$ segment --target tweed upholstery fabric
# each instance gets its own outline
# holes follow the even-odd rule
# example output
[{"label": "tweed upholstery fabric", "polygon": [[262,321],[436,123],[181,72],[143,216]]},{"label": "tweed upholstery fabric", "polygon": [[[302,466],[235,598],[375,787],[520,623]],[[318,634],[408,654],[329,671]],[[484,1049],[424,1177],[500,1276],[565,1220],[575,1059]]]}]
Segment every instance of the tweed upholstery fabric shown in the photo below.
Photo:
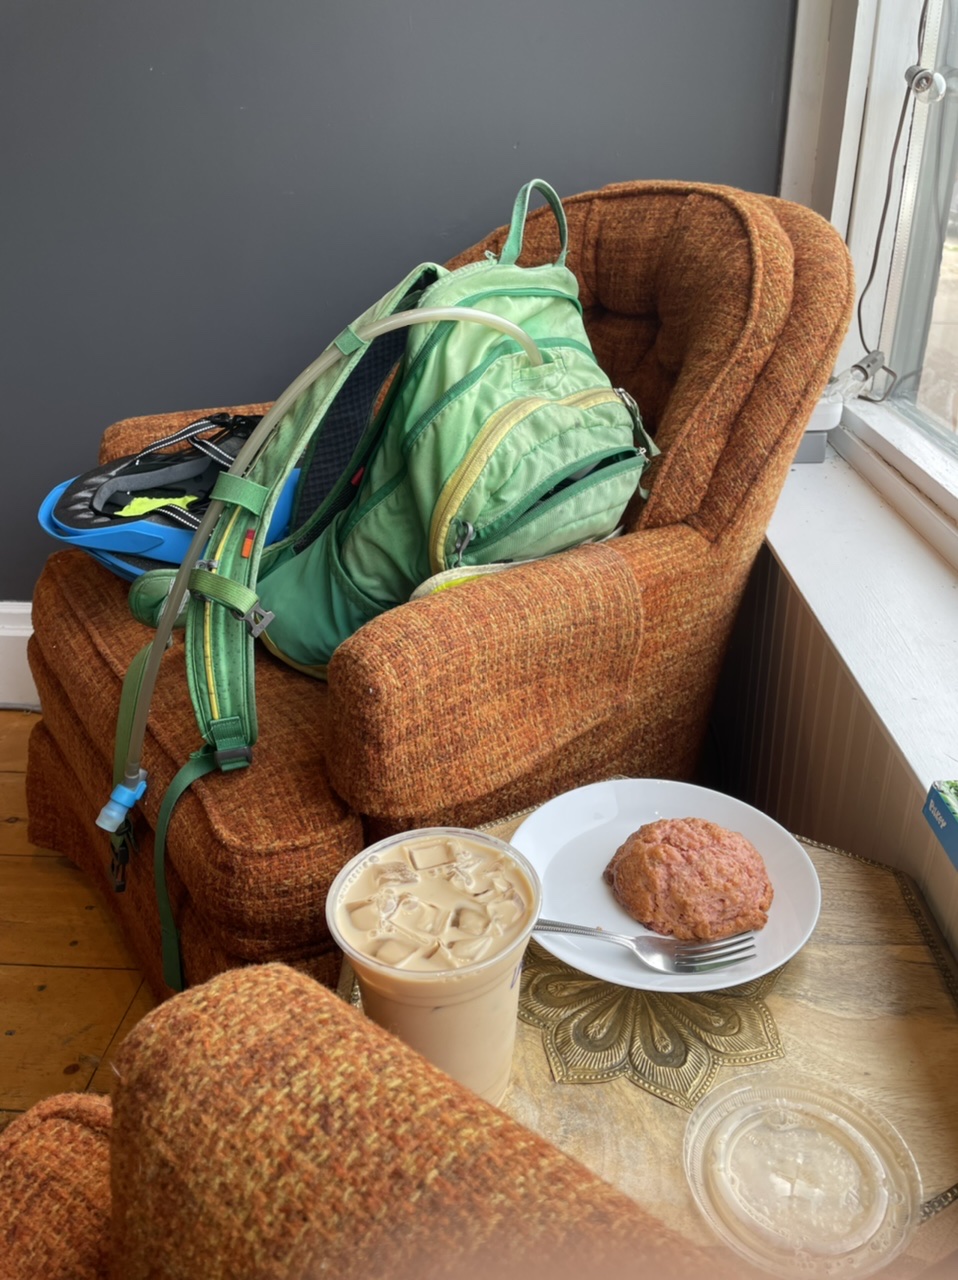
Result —
[{"label": "tweed upholstery fabric", "polygon": [[[738,416],[731,425],[727,444],[713,471],[703,503],[690,523],[714,539],[734,522],[740,526],[744,518],[750,531],[765,531],[801,435],[822,390],[823,363],[827,377],[846,333],[854,290],[851,262],[846,253],[836,252],[831,227],[807,218],[804,210],[784,200],[768,200],[768,204],[791,243],[794,270],[791,307],[774,350]],[[850,301],[843,309],[838,302],[842,297]]]},{"label": "tweed upholstery fabric", "polygon": [[[365,813],[407,812],[414,796],[427,813],[505,785],[514,775],[517,761],[528,765],[546,750],[553,751],[621,714],[632,701],[635,661],[641,645],[642,609],[637,585],[618,555],[607,545],[582,547],[554,558],[545,576],[530,565],[517,566],[507,574],[478,578],[452,592],[439,593],[406,607],[406,623],[396,630],[393,610],[376,618],[377,634],[374,646],[341,645],[330,670],[331,723],[339,745],[327,758],[332,784],[351,804],[361,797]],[[402,767],[411,760],[431,762],[414,781]],[[468,760],[460,754],[465,741],[475,744]]]},{"label": "tweed upholstery fabric", "polygon": [[[816,214],[786,202],[726,188],[685,183],[624,183],[564,200],[570,227],[570,265],[578,277],[589,336],[612,382],[632,392],[663,451],[651,468],[651,497],[628,512],[626,535],[402,606],[370,621],[333,655],[327,688],[259,653],[256,678],[260,734],[252,769],[198,780],[177,805],[169,831],[167,863],[188,981],[197,983],[226,966],[282,959],[332,982],[339,964],[323,918],[324,895],[339,866],[365,843],[395,830],[434,823],[476,826],[610,774],[690,778],[695,769],[719,672],[745,582],[811,408],[832,367],[852,311],[851,259],[836,232]],[[106,886],[111,849],[92,821],[110,788],[112,737],[122,675],[149,633],[128,616],[125,586],[79,551],[52,555],[36,588],[30,658],[45,717],[27,768],[31,839],[69,855]],[[135,812],[140,851],[129,868],[127,892],[110,899],[157,994],[162,996],[150,864],[158,806],[169,781],[199,742],[178,643],[165,655],[144,750],[151,786]],[[131,453],[201,414],[193,411],[119,422],[102,439],[103,458]],[[524,238],[524,261],[555,257],[555,222],[545,208],[531,213]],[[450,263],[455,266],[502,247],[503,228]]]},{"label": "tweed upholstery fabric", "polygon": [[[610,622],[619,645],[584,639],[603,617],[584,577],[561,609],[543,589],[542,578],[561,583],[560,568],[571,573],[599,548],[582,549],[549,562],[547,576],[531,565],[445,593],[443,626],[431,628],[425,663],[420,657],[423,635],[410,631],[410,610],[393,610],[367,624],[374,634],[354,636],[335,653],[330,671],[330,740],[339,745],[326,756],[334,787],[349,802],[385,819],[376,833],[395,823],[409,828],[433,819],[471,826],[546,799],[567,788],[621,772],[645,776],[688,777],[694,767],[704,726],[700,707],[716,677],[734,612],[729,606],[725,566],[701,536],[685,527],[640,538],[622,538],[601,547],[603,568],[620,598],[634,597],[632,624],[641,616],[641,632]],[[383,741],[393,746],[386,768],[347,745]],[[551,621],[534,611],[537,599],[552,604],[557,631],[547,644],[541,640]],[[490,617],[513,616],[517,624],[492,645]],[[425,747],[442,751],[447,771],[421,768]],[[444,655],[469,678],[451,685]],[[508,675],[524,661],[537,664],[525,680]],[[640,602],[639,584],[653,567],[649,600]],[[502,781],[490,807],[490,777]],[[459,611],[458,625],[449,625],[453,604]]]},{"label": "tweed upholstery fabric", "polygon": [[111,1109],[108,1099],[83,1094],[67,1094],[43,1100],[0,1132],[0,1274],[7,1280],[95,1280],[108,1275],[110,1213],[109,1156]]},{"label": "tweed upholstery fabric", "polygon": [[[196,932],[203,945],[242,962],[328,956],[327,974],[334,982],[338,964],[323,916],[326,892],[340,866],[364,845],[362,823],[331,790],[317,764],[327,691],[320,683],[305,680],[265,655],[257,672],[262,739],[253,769],[202,780],[179,803],[169,829],[171,896],[180,916],[187,900],[203,922]],[[80,788],[65,798],[60,774],[40,783],[38,763],[28,761],[29,831],[33,841],[82,858],[74,837],[58,832],[72,810],[88,831],[102,884],[110,864],[109,841],[92,823],[112,787],[112,732],[125,668],[150,633],[128,615],[124,584],[82,553],[70,550],[52,555],[34,593],[30,663],[43,708],[45,731],[63,745]],[[135,827],[139,849],[129,869],[127,892],[109,897],[123,915],[127,933],[158,994],[155,941],[160,936],[152,888],[152,835],[161,798],[178,767],[200,744],[177,644],[165,656],[143,757],[151,779]],[[197,966],[184,939],[184,962],[190,982],[210,975],[205,966]]]},{"label": "tweed upholstery fabric", "polygon": [[706,1257],[558,1150],[464,1089],[326,990],[281,965],[229,973],[154,1010],[127,1038],[117,1060],[112,1175],[114,1215],[114,1276],[121,1280],[236,1277],[385,1277],[571,1276],[628,1253],[630,1275],[681,1276],[705,1274]]},{"label": "tweed upholstery fabric", "polygon": [[[72,766],[77,757],[64,758],[44,720],[30,735],[27,787],[31,840],[40,847],[69,848],[72,859],[92,879],[108,905],[117,901],[104,856],[104,833],[96,827],[88,793]],[[127,889],[120,898],[119,924],[156,998],[163,999],[170,993],[162,977],[160,930],[153,885],[153,835],[146,821],[138,823],[138,848],[127,870]],[[195,985],[225,970],[251,963],[251,956],[230,947],[207,916],[196,905],[171,865],[168,870],[169,890],[181,936],[181,945],[188,980]],[[254,940],[269,958],[285,961],[329,986],[336,986],[342,959],[325,930],[314,929],[315,912],[311,913],[311,941],[300,945],[268,937]],[[76,745],[87,740],[81,729],[74,724],[71,741]],[[96,756],[92,746],[84,761],[88,762]]]}]

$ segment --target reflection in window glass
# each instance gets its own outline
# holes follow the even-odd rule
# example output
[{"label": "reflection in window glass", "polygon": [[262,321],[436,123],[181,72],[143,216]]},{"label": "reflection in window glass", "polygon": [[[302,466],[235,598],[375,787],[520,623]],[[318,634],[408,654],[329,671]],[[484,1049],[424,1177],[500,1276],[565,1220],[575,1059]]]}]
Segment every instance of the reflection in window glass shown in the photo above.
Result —
[{"label": "reflection in window glass", "polygon": [[[904,264],[889,363],[899,374],[891,399],[930,434],[953,449],[958,447],[958,2],[943,0],[936,48],[931,66],[944,77],[944,95],[932,94],[930,100],[915,97],[912,110],[901,217],[898,229],[897,255]],[[915,191],[913,203],[906,197],[910,187]]]},{"label": "reflection in window glass", "polygon": [[929,415],[940,426],[953,432],[958,431],[958,183],[954,183],[939,273],[933,300],[927,340],[916,392],[916,408]]}]

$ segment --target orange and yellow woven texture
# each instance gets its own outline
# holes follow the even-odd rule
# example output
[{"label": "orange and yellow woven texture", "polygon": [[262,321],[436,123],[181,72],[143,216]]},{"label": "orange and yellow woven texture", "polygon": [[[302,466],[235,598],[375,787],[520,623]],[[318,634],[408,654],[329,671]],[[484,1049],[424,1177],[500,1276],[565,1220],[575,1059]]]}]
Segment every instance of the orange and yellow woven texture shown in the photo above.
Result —
[{"label": "orange and yellow woven texture", "polygon": [[166,1003],[139,1024],[120,1051],[111,1130],[109,1101],[70,1094],[41,1105],[0,1134],[0,1203],[16,1208],[0,1221],[0,1272],[6,1280],[86,1280],[110,1276],[117,1280],[311,1280],[376,1276],[386,1280],[535,1280],[575,1280],[613,1266],[624,1275],[662,1279],[742,1276],[719,1252],[697,1250],[574,1161],[446,1077],[320,985],[282,965],[233,971]]},{"label": "orange and yellow woven texture", "polygon": [[[168,869],[188,980],[193,984],[236,964],[280,960],[334,983],[339,963],[322,919],[326,891],[339,866],[366,843],[391,831],[434,823],[474,826],[522,810],[563,790],[611,775],[689,778],[696,766],[724,653],[748,574],[810,413],[831,370],[850,317],[853,295],[850,259],[836,231],[816,214],[787,202],[712,185],[640,182],[613,186],[564,201],[589,337],[611,380],[633,394],[663,453],[651,469],[651,497],[629,512],[626,535],[400,606],[372,620],[335,652],[326,686],[283,667],[263,651],[257,662],[258,741],[252,769],[199,780],[177,805],[168,833]],[[31,839],[70,856],[108,892],[154,990],[163,995],[152,866],[152,833],[163,792],[177,769],[200,744],[177,645],[165,657],[144,751],[151,782],[135,820],[139,851],[130,864],[125,894],[114,895],[108,878],[109,844],[92,822],[111,787],[113,730],[122,675],[149,633],[129,618],[124,585],[79,551],[52,555],[36,589],[30,658],[44,713],[29,750],[28,787]],[[128,420],[105,433],[103,456],[130,453],[197,413]],[[554,221],[536,211],[526,227],[524,262],[554,256]],[[461,256],[454,265],[500,247],[502,229]]]}]

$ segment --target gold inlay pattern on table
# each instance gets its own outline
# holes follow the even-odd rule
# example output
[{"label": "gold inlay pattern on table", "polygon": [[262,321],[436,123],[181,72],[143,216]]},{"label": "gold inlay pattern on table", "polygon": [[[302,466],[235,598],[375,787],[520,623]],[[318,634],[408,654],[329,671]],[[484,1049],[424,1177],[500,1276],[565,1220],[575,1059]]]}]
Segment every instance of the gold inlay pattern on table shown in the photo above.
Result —
[{"label": "gold inlay pattern on table", "polygon": [[554,1078],[561,1083],[592,1083],[624,1077],[660,1098],[690,1111],[708,1090],[721,1066],[752,1065],[784,1057],[785,1053],[775,1022],[763,998],[774,984],[780,969],[733,989],[686,995],[621,987],[584,974],[550,954],[533,940],[526,955],[519,1001],[519,1018],[541,1030],[544,1049]]}]

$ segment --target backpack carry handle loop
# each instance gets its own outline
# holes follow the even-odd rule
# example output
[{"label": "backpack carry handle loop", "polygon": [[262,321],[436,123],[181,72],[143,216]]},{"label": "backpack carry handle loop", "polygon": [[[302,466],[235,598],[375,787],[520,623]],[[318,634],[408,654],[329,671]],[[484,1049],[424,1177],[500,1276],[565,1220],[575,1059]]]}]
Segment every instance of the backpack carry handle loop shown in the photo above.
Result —
[{"label": "backpack carry handle loop", "polygon": [[561,250],[556,259],[556,265],[565,265],[568,236],[566,216],[561,200],[555,190],[544,180],[534,179],[524,185],[518,193],[514,206],[508,235],[499,258],[500,263],[507,265],[515,265],[521,253],[523,237],[532,191],[536,190],[544,195],[555,217],[559,232]]}]

